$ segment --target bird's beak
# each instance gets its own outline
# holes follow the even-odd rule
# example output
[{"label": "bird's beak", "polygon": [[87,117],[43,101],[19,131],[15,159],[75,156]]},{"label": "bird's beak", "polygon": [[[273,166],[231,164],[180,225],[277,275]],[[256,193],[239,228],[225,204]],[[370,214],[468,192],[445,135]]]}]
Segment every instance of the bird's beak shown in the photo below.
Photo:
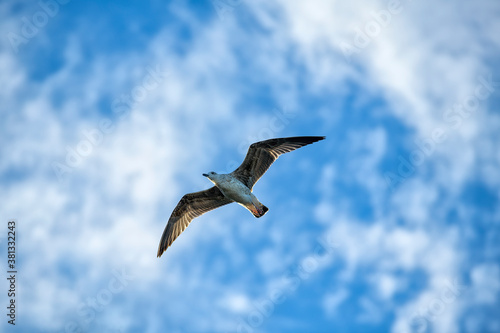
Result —
[{"label": "bird's beak", "polygon": [[208,174],[203,173],[202,175],[206,177],[208,177]]}]

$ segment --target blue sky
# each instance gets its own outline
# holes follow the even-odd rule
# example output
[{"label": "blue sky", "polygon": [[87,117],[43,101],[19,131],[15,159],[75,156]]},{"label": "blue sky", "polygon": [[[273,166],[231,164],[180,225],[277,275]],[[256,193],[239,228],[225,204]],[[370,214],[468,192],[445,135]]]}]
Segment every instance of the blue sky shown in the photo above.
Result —
[{"label": "blue sky", "polygon": [[[17,317],[14,329],[4,317],[0,325],[5,332],[393,332],[500,332],[500,173],[499,134],[500,78],[500,4],[496,1],[291,1],[287,0],[227,1],[68,1],[1,1],[0,6],[0,114],[1,255],[2,269],[6,275],[7,220],[17,220]],[[271,210],[259,220],[238,205],[226,206],[196,219],[159,260],[155,251],[168,217],[182,195],[212,186],[201,174],[208,171],[231,172],[242,160],[250,143],[268,138],[301,135],[325,135],[328,139],[281,157],[255,186],[254,193]],[[8,286],[6,280],[0,283],[4,313]]]}]

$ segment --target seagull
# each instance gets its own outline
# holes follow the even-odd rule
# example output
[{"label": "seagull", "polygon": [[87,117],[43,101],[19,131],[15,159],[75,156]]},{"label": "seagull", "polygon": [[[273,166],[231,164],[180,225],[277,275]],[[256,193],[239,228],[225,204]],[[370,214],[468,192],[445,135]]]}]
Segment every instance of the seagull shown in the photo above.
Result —
[{"label": "seagull", "polygon": [[193,219],[207,212],[230,203],[235,202],[246,208],[257,218],[264,216],[269,209],[261,203],[252,192],[255,184],[279,156],[315,142],[325,139],[325,136],[300,136],[298,137],[276,138],[262,141],[251,144],[243,163],[235,170],[228,174],[219,174],[213,171],[202,175],[209,179],[215,186],[205,190],[184,195],[173,211],[168,221],[161,238],[156,257],[160,257],[173,242],[187,227]]}]

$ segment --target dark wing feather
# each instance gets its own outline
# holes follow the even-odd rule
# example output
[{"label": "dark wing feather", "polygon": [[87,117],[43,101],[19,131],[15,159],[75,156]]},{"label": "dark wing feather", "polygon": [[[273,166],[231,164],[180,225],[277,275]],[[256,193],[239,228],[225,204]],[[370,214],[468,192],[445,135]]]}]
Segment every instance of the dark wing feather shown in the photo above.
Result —
[{"label": "dark wing feather", "polygon": [[183,196],[172,213],[165,228],[161,238],[157,254],[159,258],[163,253],[186,228],[193,219],[207,212],[232,202],[232,200],[226,198],[218,188],[215,186],[211,188],[203,191],[187,194]]},{"label": "dark wing feather", "polygon": [[254,143],[249,148],[243,163],[231,174],[241,181],[248,187],[252,189],[254,185],[268,169],[277,158],[282,154],[286,153],[315,142],[325,139],[325,136],[305,136],[301,137],[292,137],[271,139]]}]

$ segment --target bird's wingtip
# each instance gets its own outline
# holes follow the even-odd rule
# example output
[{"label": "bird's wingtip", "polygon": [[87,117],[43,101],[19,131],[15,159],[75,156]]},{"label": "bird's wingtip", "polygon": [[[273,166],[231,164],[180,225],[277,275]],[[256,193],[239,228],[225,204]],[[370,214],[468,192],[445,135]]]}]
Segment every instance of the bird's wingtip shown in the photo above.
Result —
[{"label": "bird's wingtip", "polygon": [[167,249],[164,249],[160,246],[157,251],[157,258],[160,258],[165,251]]},{"label": "bird's wingtip", "polygon": [[314,142],[320,141],[326,139],[326,136],[316,136],[312,137],[309,137],[314,140]]}]

